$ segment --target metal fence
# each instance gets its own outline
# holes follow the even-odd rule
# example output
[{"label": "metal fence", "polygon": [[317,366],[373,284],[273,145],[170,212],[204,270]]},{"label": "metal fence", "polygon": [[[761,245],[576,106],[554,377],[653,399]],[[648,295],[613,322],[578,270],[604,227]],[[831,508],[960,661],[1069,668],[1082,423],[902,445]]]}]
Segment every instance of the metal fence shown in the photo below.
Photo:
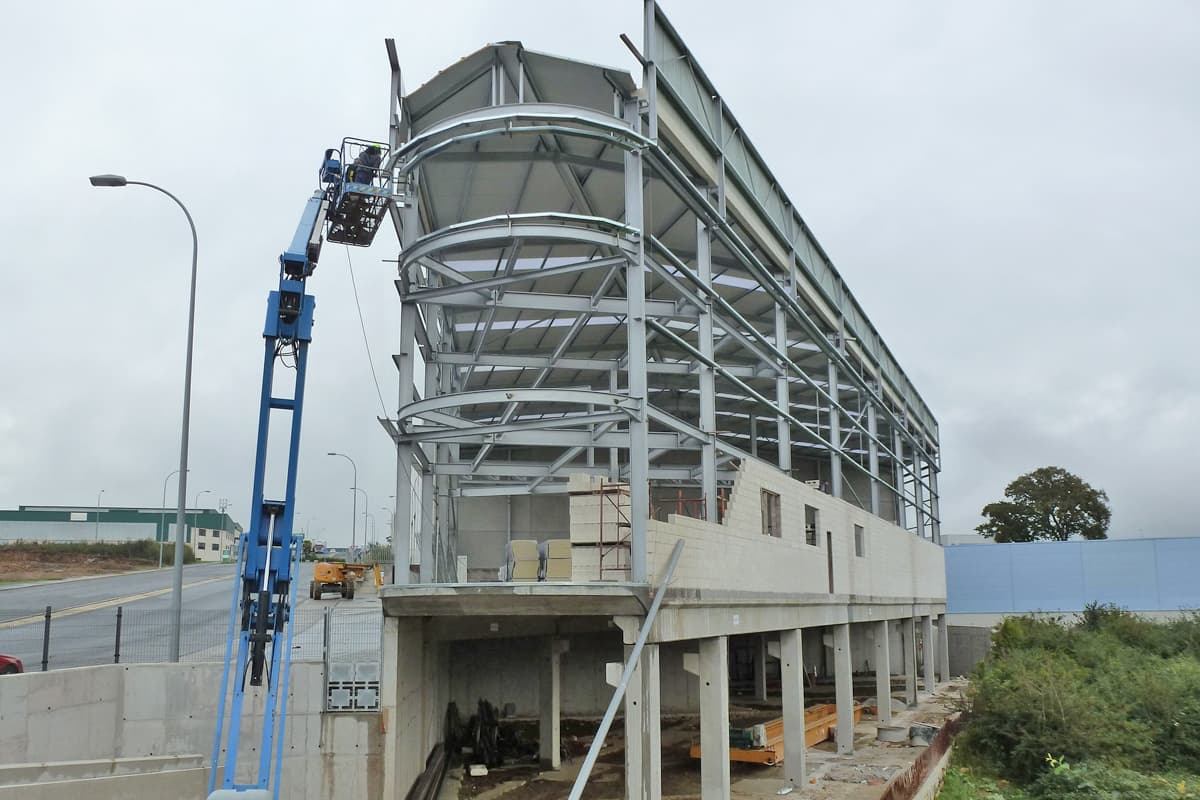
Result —
[{"label": "metal fence", "polygon": [[[67,609],[59,612],[50,607],[24,610],[4,609],[0,614],[0,653],[19,657],[28,671],[118,663],[151,663],[168,661],[170,636],[173,619],[168,609],[127,609],[119,606],[96,610]],[[347,604],[334,607],[294,609],[293,659],[325,660],[329,663],[379,663],[382,619],[378,606]],[[229,609],[184,609],[181,616],[180,660],[190,662],[219,662],[224,660],[229,620]]]}]

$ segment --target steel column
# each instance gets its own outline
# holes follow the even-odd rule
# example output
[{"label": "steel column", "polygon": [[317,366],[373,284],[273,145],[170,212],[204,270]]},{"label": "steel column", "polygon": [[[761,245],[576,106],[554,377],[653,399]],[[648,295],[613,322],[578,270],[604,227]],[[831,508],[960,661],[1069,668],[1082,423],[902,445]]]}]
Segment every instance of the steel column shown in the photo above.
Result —
[{"label": "steel column", "polygon": [[[699,379],[700,427],[709,438],[704,441],[701,454],[701,487],[705,502],[706,519],[715,523],[718,518],[716,471],[716,449],[715,445],[716,429],[715,379],[713,367],[702,363],[698,368]],[[711,239],[708,229],[702,222],[697,221],[697,270],[699,279],[707,286],[712,282]],[[713,325],[711,301],[706,297],[705,307],[701,311],[698,328],[700,352],[711,360],[713,356]]]},{"label": "steel column", "polygon": [[841,438],[840,429],[839,397],[838,384],[838,370],[836,362],[831,358],[828,362],[828,378],[830,402],[829,408],[830,476],[830,487],[832,496],[839,498],[843,497],[840,445]]},{"label": "steel column", "polygon": [[867,397],[868,451],[870,478],[870,511],[877,516],[881,515],[879,475],[879,455],[877,439],[877,424],[876,405],[877,399],[873,394]]},{"label": "steel column", "polygon": [[[790,474],[791,468],[791,453],[790,424],[786,416],[777,416],[777,435],[778,443],[777,462],[780,470]],[[791,413],[788,373],[786,369],[782,369],[776,376],[776,404],[786,415]],[[776,347],[785,354],[787,353],[787,318],[784,308],[777,303],[774,307],[775,327],[775,339]],[[836,443],[837,437],[833,436],[832,441]]]},{"label": "steel column", "polygon": [[[629,474],[631,539],[631,581],[642,584],[648,580],[646,537],[649,512],[649,466],[648,427],[645,407],[648,402],[646,361],[645,262],[645,243],[643,209],[643,163],[640,151],[625,152],[625,224],[639,231],[635,253],[627,264],[625,278],[628,303],[627,336],[628,396],[643,401],[635,417],[630,420]],[[626,104],[626,120],[632,124],[638,121],[638,103],[636,99]]]}]

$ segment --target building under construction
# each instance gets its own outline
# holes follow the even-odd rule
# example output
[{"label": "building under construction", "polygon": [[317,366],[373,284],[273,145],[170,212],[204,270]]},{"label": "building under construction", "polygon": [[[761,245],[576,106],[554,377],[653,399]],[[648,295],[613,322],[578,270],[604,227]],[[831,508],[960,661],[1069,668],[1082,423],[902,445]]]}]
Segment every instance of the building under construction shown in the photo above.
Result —
[{"label": "building under construction", "polygon": [[557,765],[559,715],[603,713],[622,664],[638,655],[623,684],[627,796],[658,798],[659,714],[666,709],[701,712],[703,797],[728,796],[730,649],[749,652],[757,692],[777,691],[783,705],[787,779],[804,780],[803,708],[806,673],[835,685],[840,750],[849,752],[853,671],[875,670],[881,695],[900,672],[914,701],[919,660],[928,687],[936,663],[945,677],[945,584],[938,512],[939,441],[936,420],[705,72],[653,0],[646,0],[642,47],[631,46],[642,74],[529,51],[516,41],[487,45],[406,94],[394,48],[390,147],[383,160],[396,194],[391,213],[401,244],[396,284],[401,311],[397,418],[382,420],[398,453],[396,543],[409,542],[411,570],[397,569],[395,586],[384,587],[383,705],[388,715],[384,797],[404,796],[440,735],[448,701],[467,708],[482,696],[540,718],[542,759]]}]

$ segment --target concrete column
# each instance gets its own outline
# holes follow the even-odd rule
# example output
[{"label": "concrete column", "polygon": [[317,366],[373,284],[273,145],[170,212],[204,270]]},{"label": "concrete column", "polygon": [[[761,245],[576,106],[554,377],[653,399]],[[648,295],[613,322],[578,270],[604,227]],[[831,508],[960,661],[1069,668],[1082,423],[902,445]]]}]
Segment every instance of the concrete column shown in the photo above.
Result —
[{"label": "concrete column", "polygon": [[[648,423],[645,406],[649,402],[646,362],[645,255],[646,235],[639,235],[635,244],[636,254],[627,261],[625,272],[628,311],[626,327],[628,382],[628,395],[643,402],[643,407],[629,423],[630,446],[628,452],[630,496],[631,547],[631,581],[644,584],[648,577],[647,550],[647,523],[649,515],[649,474]],[[625,224],[640,231],[644,228],[643,209],[643,165],[640,151],[629,151],[624,156]],[[626,120],[635,125],[640,118],[639,101],[635,99],[625,105]]]},{"label": "concrete column", "polygon": [[[382,637],[381,688],[381,710],[389,721],[384,734],[383,751],[383,798],[402,798],[425,767],[423,763],[431,745],[427,740],[428,724],[431,712],[444,713],[444,708],[434,709],[429,705],[436,702],[434,688],[426,678],[426,646],[424,640],[424,621],[419,618],[384,617]],[[435,726],[434,735],[441,729]]]},{"label": "concrete column", "polygon": [[901,623],[901,634],[903,643],[905,682],[905,699],[908,707],[913,709],[917,704],[917,699],[916,635],[914,618],[910,616],[904,618]]},{"label": "concrete column", "polygon": [[940,680],[945,681],[950,679],[949,653],[948,640],[948,616],[944,613],[938,616],[937,633],[938,668],[938,676]]},{"label": "concrete column", "polygon": [[850,624],[846,623],[834,626],[834,655],[835,689],[837,713],[837,753],[842,754],[853,754],[853,701],[852,662],[850,650]]},{"label": "concrete column", "polygon": [[[626,796],[631,799],[639,798],[644,778],[644,752],[640,744],[643,727],[642,711],[644,694],[643,683],[643,672],[640,661],[631,674],[624,698],[625,752]],[[626,644],[624,651],[627,660],[632,652],[632,644]]]},{"label": "concrete column", "polygon": [[726,635],[699,640],[701,731],[701,800],[728,800],[730,793],[728,642]]},{"label": "concrete column", "polygon": [[642,800],[662,800],[661,733],[661,682],[659,645],[646,643],[640,657],[640,670],[642,674],[642,704],[640,745],[642,766],[640,794],[628,796],[642,798]]},{"label": "concrete column", "polygon": [[922,673],[923,688],[928,693],[933,693],[934,683],[935,648],[933,638],[933,617],[928,615],[922,617],[922,640],[923,644],[922,651],[923,658]]},{"label": "concrete column", "polygon": [[[777,419],[778,465],[781,471],[791,474],[791,455],[790,422],[780,415]],[[781,304],[775,303],[775,338],[776,348],[786,354],[788,345],[787,340],[787,316]],[[778,408],[782,411],[790,413],[790,394],[787,369],[776,376],[776,401]],[[789,282],[787,290],[791,291]]]},{"label": "concrete column", "polygon": [[762,701],[767,700],[767,667],[768,649],[767,634],[759,634],[756,645],[754,662],[755,678],[755,699]]},{"label": "concrete column", "polygon": [[780,638],[781,680],[784,728],[784,763],[786,779],[790,785],[799,788],[806,785],[806,758],[804,700],[805,675],[803,666],[802,629],[782,630]]},{"label": "concrete column", "polygon": [[876,693],[878,709],[877,716],[880,724],[889,724],[892,718],[891,703],[890,643],[889,638],[889,631],[890,623],[886,620],[881,620],[875,623],[874,640],[874,659],[876,675]]},{"label": "concrete column", "polygon": [[838,370],[836,362],[830,357],[828,363],[828,388],[830,397],[829,416],[829,440],[832,446],[830,453],[830,482],[831,494],[836,497],[841,498],[843,494],[840,448],[841,443],[840,426],[840,413],[836,407],[839,401],[838,382]]},{"label": "concrete column", "polygon": [[[718,517],[715,440],[716,430],[715,405],[715,371],[705,363],[698,366],[699,384],[700,428],[713,438],[703,443],[701,453],[701,481],[707,520],[715,523]],[[710,286],[712,279],[711,254],[711,238],[707,226],[698,218],[696,231],[697,239],[697,276],[704,286]],[[711,302],[706,302],[698,321],[699,348],[701,355],[711,359],[713,355],[713,327]]]},{"label": "concrete column", "polygon": [[561,655],[564,649],[565,641],[548,636],[542,643],[541,663],[539,673],[539,757],[543,768],[558,769],[561,763],[560,708],[561,704]]}]

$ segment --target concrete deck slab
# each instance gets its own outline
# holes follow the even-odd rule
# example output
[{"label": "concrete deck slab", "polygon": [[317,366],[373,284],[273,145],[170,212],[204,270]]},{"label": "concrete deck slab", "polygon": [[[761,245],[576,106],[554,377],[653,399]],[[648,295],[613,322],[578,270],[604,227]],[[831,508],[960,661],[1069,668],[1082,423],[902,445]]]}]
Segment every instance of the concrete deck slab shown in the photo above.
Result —
[{"label": "concrete deck slab", "polygon": [[379,592],[384,615],[393,617],[486,616],[643,616],[649,605],[649,587],[644,584],[618,583],[478,583],[391,585],[381,587]]}]

